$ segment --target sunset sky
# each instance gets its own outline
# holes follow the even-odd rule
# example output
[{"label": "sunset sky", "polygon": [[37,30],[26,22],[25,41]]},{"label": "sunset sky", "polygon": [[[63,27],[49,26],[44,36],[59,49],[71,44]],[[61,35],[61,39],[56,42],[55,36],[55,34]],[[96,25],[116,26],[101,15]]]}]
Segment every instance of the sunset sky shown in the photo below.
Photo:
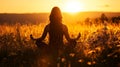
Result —
[{"label": "sunset sky", "polygon": [[87,11],[100,11],[115,12],[120,12],[120,0],[0,0],[0,13],[35,13],[46,12],[50,12],[53,6],[57,6],[61,8],[60,9],[64,12],[72,12]]}]

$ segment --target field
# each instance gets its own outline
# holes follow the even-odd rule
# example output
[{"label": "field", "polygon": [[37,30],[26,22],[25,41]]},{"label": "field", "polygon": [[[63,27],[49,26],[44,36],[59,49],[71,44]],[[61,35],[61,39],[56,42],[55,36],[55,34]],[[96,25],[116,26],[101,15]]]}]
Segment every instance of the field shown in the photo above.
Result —
[{"label": "field", "polygon": [[[78,33],[82,34],[81,35],[80,39],[78,40],[76,45],[75,48],[74,48],[70,50],[74,50],[74,54],[73,52],[69,53],[70,58],[69,59],[71,62],[69,66],[70,67],[120,67],[120,23],[114,23],[111,21],[105,21],[103,24],[99,19],[96,24],[96,22],[90,19],[90,20],[83,21],[79,21],[77,22],[73,21],[69,23],[63,23],[68,26],[70,36],[73,38],[77,36]],[[46,24],[48,24],[47,21],[46,23],[32,24],[22,24],[18,23],[10,25],[8,24],[1,24],[0,27],[0,67],[48,67],[48,66],[50,63],[50,58],[46,55],[43,56],[39,53],[41,53],[40,49],[35,45],[35,42],[30,39],[30,34],[32,34],[35,38],[39,38],[41,35],[43,31]],[[46,43],[48,43],[48,37],[50,36],[47,36],[45,40]],[[65,63],[66,59],[67,58],[61,58],[64,60],[61,62]],[[64,38],[64,42],[67,43],[67,42]],[[66,19],[65,21],[67,21]]]}]

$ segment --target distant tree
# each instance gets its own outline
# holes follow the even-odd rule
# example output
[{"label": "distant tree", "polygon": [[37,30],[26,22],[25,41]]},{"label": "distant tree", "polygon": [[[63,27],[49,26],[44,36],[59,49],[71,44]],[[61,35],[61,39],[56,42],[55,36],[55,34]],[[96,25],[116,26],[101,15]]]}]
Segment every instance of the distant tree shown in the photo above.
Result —
[{"label": "distant tree", "polygon": [[91,24],[90,19],[89,17],[88,17],[84,20],[85,24],[90,25]]},{"label": "distant tree", "polygon": [[112,19],[111,17],[112,23],[117,23],[118,24],[120,20],[120,16],[116,17],[112,17]]},{"label": "distant tree", "polygon": [[103,23],[105,22],[103,21],[108,21],[108,19],[104,13],[102,13],[100,19],[102,22]]},{"label": "distant tree", "polygon": [[95,25],[96,24],[99,22],[99,18],[95,18],[94,21]]},{"label": "distant tree", "polygon": [[89,22],[90,20],[89,16],[88,18],[85,19],[85,22]]}]

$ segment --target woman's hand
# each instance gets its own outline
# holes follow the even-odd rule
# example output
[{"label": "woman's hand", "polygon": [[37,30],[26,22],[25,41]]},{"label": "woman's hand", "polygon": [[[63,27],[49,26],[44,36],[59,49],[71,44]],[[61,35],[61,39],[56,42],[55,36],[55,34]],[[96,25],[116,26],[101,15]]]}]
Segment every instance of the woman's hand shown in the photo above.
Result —
[{"label": "woman's hand", "polygon": [[34,40],[33,36],[32,35],[31,33],[30,38],[30,39]]},{"label": "woman's hand", "polygon": [[30,39],[34,40],[38,40],[36,39],[32,36],[32,35],[31,33],[30,38]]},{"label": "woman's hand", "polygon": [[81,36],[80,32],[75,40],[78,40]]}]

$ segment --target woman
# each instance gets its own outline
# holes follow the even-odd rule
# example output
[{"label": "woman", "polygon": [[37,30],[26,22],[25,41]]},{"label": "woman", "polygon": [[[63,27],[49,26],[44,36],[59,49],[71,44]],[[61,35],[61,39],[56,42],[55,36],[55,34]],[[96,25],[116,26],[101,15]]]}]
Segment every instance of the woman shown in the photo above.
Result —
[{"label": "woman", "polygon": [[78,40],[80,36],[80,33],[77,38],[73,39],[71,39],[68,33],[68,29],[66,25],[62,24],[62,15],[60,9],[57,7],[53,7],[53,8],[49,17],[50,23],[47,25],[46,26],[42,35],[39,39],[40,41],[44,40],[48,32],[49,36],[49,44],[50,52],[52,56],[53,64],[52,62],[53,66],[50,67],[58,67],[56,66],[57,64],[57,59],[59,54],[59,50],[61,50],[62,49],[64,44],[63,40],[63,36],[65,36],[65,38],[69,41],[67,42],[71,42],[73,40]]}]

